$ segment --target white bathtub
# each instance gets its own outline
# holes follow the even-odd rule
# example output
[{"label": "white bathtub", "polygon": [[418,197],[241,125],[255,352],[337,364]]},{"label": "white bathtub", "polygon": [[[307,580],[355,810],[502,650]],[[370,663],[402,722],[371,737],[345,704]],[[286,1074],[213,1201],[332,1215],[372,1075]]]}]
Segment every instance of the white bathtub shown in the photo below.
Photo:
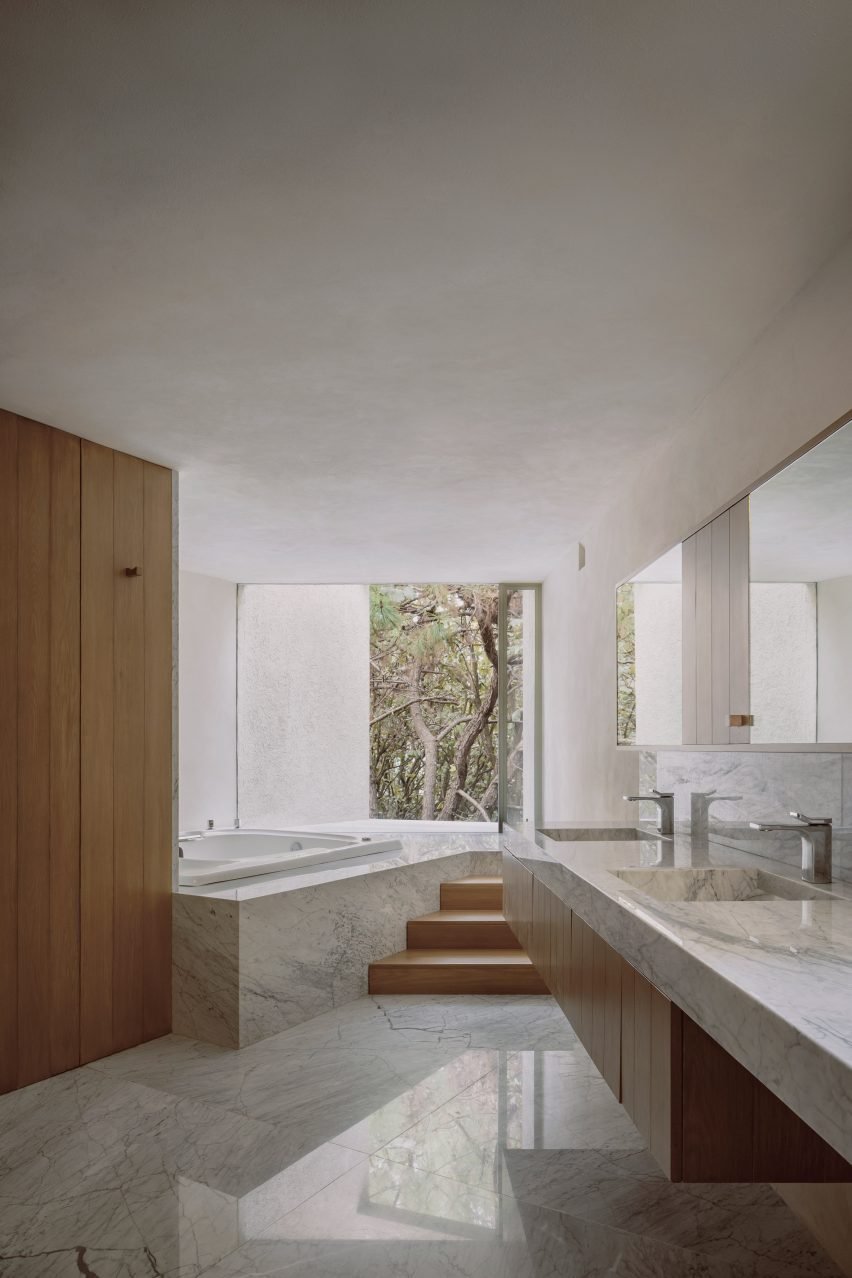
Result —
[{"label": "white bathtub", "polygon": [[377,839],[349,834],[330,835],[284,830],[248,830],[208,831],[201,836],[180,835],[179,886],[200,886],[273,873],[277,871],[299,869],[357,857],[401,850],[402,845],[399,839]]}]

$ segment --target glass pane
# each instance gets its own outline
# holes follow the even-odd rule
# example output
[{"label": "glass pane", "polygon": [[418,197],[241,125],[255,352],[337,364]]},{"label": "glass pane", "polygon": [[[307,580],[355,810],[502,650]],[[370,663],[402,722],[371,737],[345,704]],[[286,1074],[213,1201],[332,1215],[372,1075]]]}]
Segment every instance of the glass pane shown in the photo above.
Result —
[{"label": "glass pane", "polygon": [[506,735],[505,751],[506,785],[505,821],[514,827],[536,821],[536,772],[535,745],[537,728],[536,719],[536,613],[537,590],[529,588],[508,589],[506,605]]},{"label": "glass pane", "polygon": [[617,693],[617,740],[619,745],[646,745],[681,744],[682,738],[682,548],[678,545],[618,588],[616,597]]},{"label": "glass pane", "polygon": [[852,425],[846,425],[750,494],[751,712],[753,716],[751,743],[844,743],[852,741],[852,665],[848,659],[852,638]]}]

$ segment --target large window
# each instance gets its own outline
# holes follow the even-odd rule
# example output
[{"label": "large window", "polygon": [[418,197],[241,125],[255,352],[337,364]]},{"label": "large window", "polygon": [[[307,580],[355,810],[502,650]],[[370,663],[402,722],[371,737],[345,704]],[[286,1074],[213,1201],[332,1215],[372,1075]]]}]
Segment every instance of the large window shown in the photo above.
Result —
[{"label": "large window", "polygon": [[431,820],[496,820],[498,779],[497,742],[498,654],[497,644],[498,592],[496,585],[426,585],[371,586],[370,591],[370,804],[372,817]]},{"label": "large window", "polygon": [[378,820],[529,823],[538,806],[535,760],[540,721],[536,693],[539,594],[536,587],[433,583],[408,585],[243,585],[238,598],[238,780],[240,821],[245,825],[278,828]]}]

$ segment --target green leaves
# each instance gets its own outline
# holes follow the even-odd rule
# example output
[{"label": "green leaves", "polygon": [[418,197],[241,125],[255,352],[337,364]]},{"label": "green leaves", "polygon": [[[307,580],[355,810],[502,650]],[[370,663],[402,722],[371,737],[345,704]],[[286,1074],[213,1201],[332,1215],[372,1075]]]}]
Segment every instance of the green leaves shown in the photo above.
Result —
[{"label": "green leaves", "polygon": [[[372,815],[391,818],[419,819],[428,811],[440,812],[455,792],[457,747],[486,699],[495,668],[485,646],[479,622],[483,621],[490,641],[496,621],[497,586],[429,584],[372,586],[370,592],[371,646],[371,779]],[[477,733],[466,764],[464,791],[480,802],[496,775],[496,713],[492,714]],[[431,797],[424,794],[426,740],[435,777]],[[480,820],[481,814],[467,801],[459,804],[459,814]],[[413,716],[420,717],[420,735],[413,729]]]}]

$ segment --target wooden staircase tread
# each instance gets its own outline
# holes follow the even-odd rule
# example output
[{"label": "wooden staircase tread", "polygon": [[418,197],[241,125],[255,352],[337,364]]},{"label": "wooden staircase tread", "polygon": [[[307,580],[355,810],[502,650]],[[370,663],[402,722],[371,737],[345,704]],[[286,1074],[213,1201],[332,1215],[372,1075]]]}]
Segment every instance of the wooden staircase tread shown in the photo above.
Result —
[{"label": "wooden staircase tread", "polygon": [[420,924],[427,923],[501,923],[505,922],[505,917],[502,911],[497,909],[453,908],[444,908],[437,911],[411,919],[409,922]]},{"label": "wooden staircase tread", "polygon": [[436,948],[432,949],[408,949],[374,961],[370,967],[447,966],[455,965],[467,967],[480,965],[514,967],[533,967],[530,958],[522,951],[515,949],[459,949]]},{"label": "wooden staircase tread", "polygon": [[501,875],[471,875],[456,879],[445,881],[445,885],[450,885],[454,886],[461,885],[492,886],[502,886],[503,880]]}]

